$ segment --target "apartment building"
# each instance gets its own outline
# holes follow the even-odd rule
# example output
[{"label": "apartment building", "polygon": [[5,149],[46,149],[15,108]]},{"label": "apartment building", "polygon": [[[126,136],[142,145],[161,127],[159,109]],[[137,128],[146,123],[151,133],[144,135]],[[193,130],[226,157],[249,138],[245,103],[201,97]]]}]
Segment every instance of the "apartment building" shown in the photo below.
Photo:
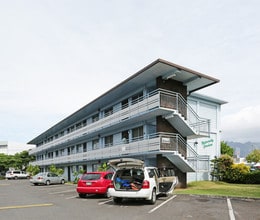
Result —
[{"label": "apartment building", "polygon": [[186,187],[187,182],[193,180],[208,179],[210,171],[210,160],[215,156],[220,156],[220,111],[223,101],[195,93],[194,92],[219,82],[218,79],[161,59],[156,60],[105,93],[30,141],[29,144],[35,144],[36,148],[29,153],[36,156],[36,161],[31,165],[38,165],[44,171],[53,164],[64,169],[64,173],[68,180],[74,180],[73,172],[82,169],[89,171],[94,171],[104,162],[116,158],[130,157],[142,159],[147,166],[156,166],[163,172],[177,175],[179,179],[179,187]]}]

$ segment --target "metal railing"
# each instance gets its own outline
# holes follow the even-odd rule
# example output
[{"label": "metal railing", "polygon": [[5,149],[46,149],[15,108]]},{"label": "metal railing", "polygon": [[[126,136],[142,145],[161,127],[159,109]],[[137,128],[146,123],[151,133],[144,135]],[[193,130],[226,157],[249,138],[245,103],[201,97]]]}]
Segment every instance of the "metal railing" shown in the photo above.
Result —
[{"label": "metal railing", "polygon": [[[152,154],[162,153],[167,154],[177,153],[181,155],[185,161],[185,158],[193,168],[198,168],[198,160],[201,156],[197,154],[193,148],[185,142],[185,141],[181,136],[177,134],[161,133],[156,133],[147,136],[143,136],[132,140],[118,142],[109,147],[102,146],[102,148],[85,152],[78,153],[67,155],[50,158],[46,158],[43,160],[39,160],[31,163],[32,165],[36,165],[43,166],[54,164],[69,164],[71,163],[97,160],[114,158],[119,157],[133,156],[137,155]],[[206,162],[204,166],[208,166]]]},{"label": "metal railing", "polygon": [[200,118],[193,110],[188,104],[184,98],[178,93],[172,92],[167,90],[157,89],[140,98],[134,102],[133,101],[132,105],[123,106],[119,109],[113,109],[112,114],[106,116],[92,123],[80,128],[75,130],[60,137],[44,144],[30,151],[31,154],[41,151],[45,151],[51,147],[76,139],[82,136],[87,135],[105,128],[108,128],[114,125],[121,123],[125,120],[136,117],[150,111],[154,109],[162,108],[176,111],[180,113],[192,128],[196,130],[196,131],[209,132],[209,120]]},{"label": "metal railing", "polygon": [[165,90],[160,89],[160,107],[168,108],[176,110],[187,122],[190,127],[197,133],[199,134],[200,133],[209,134],[210,130],[210,120],[205,118],[201,118],[186,101],[181,94]]}]

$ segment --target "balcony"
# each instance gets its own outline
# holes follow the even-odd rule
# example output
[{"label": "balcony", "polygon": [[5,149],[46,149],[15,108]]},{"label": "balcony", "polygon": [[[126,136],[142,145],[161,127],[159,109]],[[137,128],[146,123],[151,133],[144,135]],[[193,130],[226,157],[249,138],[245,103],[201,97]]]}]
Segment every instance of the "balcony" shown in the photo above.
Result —
[{"label": "balcony", "polygon": [[[172,163],[176,165],[178,168],[184,172],[194,172],[196,167],[194,161],[196,161],[197,155],[195,151],[177,134],[158,133],[145,137],[141,137],[131,141],[133,142],[125,143],[123,142],[117,143],[112,146],[85,152],[79,153],[63,156],[55,157],[43,160],[36,161],[31,163],[32,165],[47,166],[53,164],[62,164],[81,163],[85,161],[106,160],[113,158],[126,157],[141,155],[145,155],[152,154],[154,155],[159,153],[162,154],[170,159]],[[190,164],[188,160],[193,161]]]},{"label": "balcony", "polygon": [[82,138],[86,139],[94,135],[98,135],[100,131],[105,132],[112,128],[128,126],[127,125],[130,119],[132,124],[136,121],[143,120],[160,115],[164,116],[184,137],[193,138],[200,137],[201,134],[208,135],[209,131],[209,120],[200,118],[192,109],[180,94],[164,90],[155,90],[125,108],[114,109],[113,113],[106,117],[101,118],[93,123],[87,125],[63,136],[46,143],[32,150],[29,154],[35,154],[39,152],[45,151],[52,147],[60,145],[75,140]]}]

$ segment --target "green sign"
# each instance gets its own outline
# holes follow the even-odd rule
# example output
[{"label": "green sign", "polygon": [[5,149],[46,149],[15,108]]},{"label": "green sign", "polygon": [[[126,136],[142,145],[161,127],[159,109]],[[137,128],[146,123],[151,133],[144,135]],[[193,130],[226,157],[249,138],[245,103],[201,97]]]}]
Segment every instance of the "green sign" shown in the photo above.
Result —
[{"label": "green sign", "polygon": [[214,140],[212,139],[208,139],[210,140],[203,141],[201,142],[204,148],[213,146],[213,144]]}]

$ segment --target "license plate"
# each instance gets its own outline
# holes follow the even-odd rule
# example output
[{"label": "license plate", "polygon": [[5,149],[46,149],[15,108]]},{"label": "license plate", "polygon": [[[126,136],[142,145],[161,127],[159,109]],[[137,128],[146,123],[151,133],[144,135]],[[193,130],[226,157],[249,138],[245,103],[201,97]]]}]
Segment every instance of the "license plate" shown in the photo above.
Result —
[{"label": "license plate", "polygon": [[89,182],[86,182],[86,185],[91,185],[93,183]]}]

